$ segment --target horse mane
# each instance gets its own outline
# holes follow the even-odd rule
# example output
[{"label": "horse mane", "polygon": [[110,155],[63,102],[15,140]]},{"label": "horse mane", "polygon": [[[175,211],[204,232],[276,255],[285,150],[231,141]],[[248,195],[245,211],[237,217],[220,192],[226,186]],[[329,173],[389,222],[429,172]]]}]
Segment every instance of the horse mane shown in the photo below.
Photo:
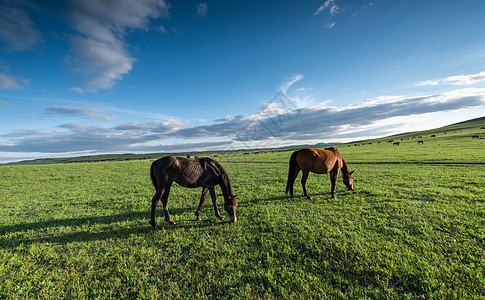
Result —
[{"label": "horse mane", "polygon": [[229,177],[227,173],[221,164],[214,160],[208,157],[204,157],[202,158],[201,158],[196,159],[200,162],[204,162],[213,168],[214,171],[217,171],[218,175],[220,175],[224,181],[230,181]]},{"label": "horse mane", "polygon": [[332,151],[340,156],[341,159],[343,164],[342,172],[344,172],[346,174],[350,173],[350,171],[346,161],[343,157],[339,150],[335,147],[332,146],[332,147],[325,148],[325,150],[329,150]]},{"label": "horse mane", "polygon": [[[208,166],[212,168],[220,178],[222,182],[228,188],[227,193],[230,195],[234,195],[234,193],[231,180],[230,180],[229,176],[226,171],[220,163],[210,158],[206,157],[197,159],[200,162],[205,162]],[[222,185],[221,183],[221,187],[222,189]]]},{"label": "horse mane", "polygon": [[328,150],[333,151],[337,153],[340,153],[336,147],[332,146],[332,147],[325,148],[325,150]]}]

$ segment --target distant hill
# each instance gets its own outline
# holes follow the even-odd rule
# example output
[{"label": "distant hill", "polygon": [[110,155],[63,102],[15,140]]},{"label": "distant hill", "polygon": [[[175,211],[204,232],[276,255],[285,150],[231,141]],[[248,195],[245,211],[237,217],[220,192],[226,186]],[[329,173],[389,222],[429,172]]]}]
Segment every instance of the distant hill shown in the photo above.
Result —
[{"label": "distant hill", "polygon": [[472,119],[469,120],[433,129],[420,131],[415,131],[392,135],[379,138],[365,140],[361,140],[348,143],[348,144],[357,143],[362,143],[374,141],[381,141],[389,139],[406,138],[421,136],[426,136],[449,132],[463,131],[472,129],[476,129],[485,128],[485,117],[478,118]]}]

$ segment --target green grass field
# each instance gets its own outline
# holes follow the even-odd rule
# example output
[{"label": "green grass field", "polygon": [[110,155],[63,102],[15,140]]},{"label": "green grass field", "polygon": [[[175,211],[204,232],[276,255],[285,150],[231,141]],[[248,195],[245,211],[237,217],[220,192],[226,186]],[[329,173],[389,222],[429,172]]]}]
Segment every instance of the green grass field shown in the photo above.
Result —
[{"label": "green grass field", "polygon": [[447,128],[420,134],[425,144],[417,145],[414,134],[392,137],[402,143],[399,147],[387,142],[390,138],[338,146],[355,174],[355,191],[347,191],[339,176],[336,199],[330,199],[330,176],[311,174],[307,185],[312,201],[303,197],[298,178],[295,184],[295,200],[284,195],[290,151],[267,152],[256,155],[228,154],[219,158],[232,180],[239,201],[237,223],[228,223],[221,193],[216,189],[224,221],[215,218],[210,198],[205,204],[201,214],[202,221],[196,221],[194,214],[202,189],[186,189],[174,184],[169,201],[169,209],[176,226],[164,223],[161,209],[157,209],[159,228],[155,230],[148,225],[151,199],[154,193],[149,176],[150,160],[144,160],[34,165],[0,165],[0,299],[58,298],[63,299],[157,299],[252,298],[415,299],[469,299],[485,297],[485,139],[472,139],[473,134],[485,138],[484,122],[460,128]]}]

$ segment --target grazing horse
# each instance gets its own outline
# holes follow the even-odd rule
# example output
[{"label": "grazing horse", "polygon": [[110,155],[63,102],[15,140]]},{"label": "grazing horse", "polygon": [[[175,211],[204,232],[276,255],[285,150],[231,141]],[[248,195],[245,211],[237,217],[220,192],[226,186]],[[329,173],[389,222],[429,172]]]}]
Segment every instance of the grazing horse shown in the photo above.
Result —
[{"label": "grazing horse", "polygon": [[174,181],[180,185],[189,188],[203,187],[199,205],[195,213],[198,220],[200,220],[200,211],[206,195],[209,190],[214,207],[216,217],[223,219],[218,210],[214,187],[220,184],[225,203],[225,209],[229,216],[232,223],[237,221],[236,215],[237,195],[234,195],[231,180],[222,166],[217,162],[209,158],[202,158],[194,159],[170,156],[159,159],[151,164],[151,178],[156,191],[152,200],[150,224],[156,228],[155,213],[156,206],[161,198],[163,205],[165,220],[171,224],[176,224],[171,219],[168,210],[167,204],[171,186]]},{"label": "grazing horse", "polygon": [[343,175],[343,181],[349,190],[353,190],[353,175],[354,171],[350,172],[347,163],[339,151],[334,147],[329,147],[331,148],[321,149],[307,148],[296,151],[290,156],[288,178],[286,189],[286,193],[290,192],[290,197],[294,198],[293,189],[294,182],[301,169],[303,175],[302,176],[301,182],[305,196],[309,199],[311,199],[306,190],[306,181],[310,172],[321,174],[330,173],[332,198],[336,197],[335,187],[339,170],[342,169]]}]

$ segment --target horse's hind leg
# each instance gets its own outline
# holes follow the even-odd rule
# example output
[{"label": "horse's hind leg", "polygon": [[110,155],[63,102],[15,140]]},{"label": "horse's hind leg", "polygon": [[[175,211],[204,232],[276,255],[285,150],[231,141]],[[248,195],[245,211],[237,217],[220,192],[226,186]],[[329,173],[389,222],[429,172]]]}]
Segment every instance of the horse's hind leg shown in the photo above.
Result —
[{"label": "horse's hind leg", "polygon": [[294,196],[294,184],[296,177],[297,179],[298,173],[301,171],[297,168],[296,167],[293,171],[291,179],[289,183],[289,190],[290,198],[293,198]]},{"label": "horse's hind leg", "polygon": [[163,208],[164,210],[165,220],[171,224],[176,224],[175,222],[171,220],[169,213],[167,204],[168,202],[168,198],[172,182],[168,182],[165,186],[165,191],[162,196],[161,201],[162,199]]},{"label": "horse's hind leg", "polygon": [[195,213],[197,220],[201,220],[200,218],[200,214],[201,208],[205,200],[206,195],[209,189],[206,187],[204,187],[202,191],[202,195],[201,196],[199,205]]},{"label": "horse's hind leg", "polygon": [[213,204],[215,212],[215,216],[221,220],[225,219],[220,215],[220,213],[218,209],[216,197],[214,188],[210,188],[209,190]]},{"label": "horse's hind leg", "polygon": [[306,183],[309,173],[309,171],[306,171],[302,170],[302,177],[301,182],[304,193],[305,194],[303,195],[309,199],[311,199],[312,198],[308,195],[306,187]]},{"label": "horse's hind leg", "polygon": [[151,218],[149,224],[150,222],[151,226],[155,228],[156,226],[155,214],[156,212],[156,207],[161,197],[164,192],[164,189],[158,188],[157,188],[154,196],[152,199],[151,214]]}]

